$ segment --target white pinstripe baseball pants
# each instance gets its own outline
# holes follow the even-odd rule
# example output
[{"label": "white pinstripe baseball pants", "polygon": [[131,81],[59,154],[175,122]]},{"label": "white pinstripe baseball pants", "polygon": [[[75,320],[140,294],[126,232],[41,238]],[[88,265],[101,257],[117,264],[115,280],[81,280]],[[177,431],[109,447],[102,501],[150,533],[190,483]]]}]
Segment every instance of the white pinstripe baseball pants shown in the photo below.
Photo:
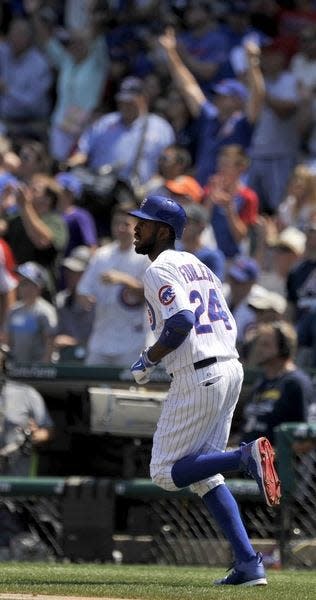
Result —
[{"label": "white pinstripe baseball pants", "polygon": [[[173,491],[179,489],[174,485],[171,475],[171,469],[176,461],[189,455],[210,454],[214,452],[224,452],[228,441],[234,410],[238,400],[243,380],[243,368],[238,359],[220,359],[217,363],[199,370],[194,370],[193,366],[184,368],[175,373],[171,383],[169,391],[164,403],[154,436],[150,469],[152,481],[159,486],[167,490]],[[191,485],[190,488],[201,497],[213,488],[225,481],[222,474],[217,474],[207,479]],[[208,386],[198,385],[202,381],[215,376],[220,376],[219,380]]]}]

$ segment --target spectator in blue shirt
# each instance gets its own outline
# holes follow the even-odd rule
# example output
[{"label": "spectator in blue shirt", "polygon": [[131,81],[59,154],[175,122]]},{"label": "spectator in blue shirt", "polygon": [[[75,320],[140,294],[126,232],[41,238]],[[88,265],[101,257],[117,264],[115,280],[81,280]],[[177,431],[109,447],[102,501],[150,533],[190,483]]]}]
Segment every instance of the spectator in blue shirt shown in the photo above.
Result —
[{"label": "spectator in blue shirt", "polygon": [[198,120],[200,132],[196,158],[196,177],[201,184],[205,185],[209,176],[215,172],[217,155],[221,147],[228,144],[239,144],[244,148],[249,148],[253,127],[261,111],[264,97],[264,83],[259,64],[260,49],[255,43],[249,42],[246,47],[249,65],[248,72],[249,90],[239,81],[230,79],[219,82],[214,88],[215,94],[214,103],[209,102],[204,94],[196,79],[183,63],[177,50],[177,41],[173,30],[169,29],[164,35],[159,38],[160,45],[165,49],[171,76],[185,98],[192,115]]},{"label": "spectator in blue shirt", "polygon": [[176,141],[172,126],[163,118],[148,112],[148,106],[146,94],[142,80],[134,77],[127,77],[123,81],[116,97],[118,105],[118,110],[104,115],[95,121],[83,134],[79,139],[78,150],[68,161],[70,167],[84,164],[93,170],[98,170],[105,165],[109,165],[116,170],[120,177],[131,182],[145,183],[157,172],[158,164],[158,159],[163,149]]}]

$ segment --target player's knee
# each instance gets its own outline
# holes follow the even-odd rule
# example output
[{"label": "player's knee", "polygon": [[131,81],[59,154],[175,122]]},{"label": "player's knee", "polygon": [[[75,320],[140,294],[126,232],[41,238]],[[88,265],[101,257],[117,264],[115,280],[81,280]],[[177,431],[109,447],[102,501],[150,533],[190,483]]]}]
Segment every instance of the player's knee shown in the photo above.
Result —
[{"label": "player's knee", "polygon": [[225,483],[225,479],[222,474],[218,474],[200,482],[190,485],[190,488],[192,492],[197,494],[201,498],[210,491],[215,488]]},{"label": "player's knee", "polygon": [[175,485],[171,476],[171,469],[169,469],[158,467],[151,466],[150,473],[152,481],[154,484],[168,491],[175,491],[179,489]]}]

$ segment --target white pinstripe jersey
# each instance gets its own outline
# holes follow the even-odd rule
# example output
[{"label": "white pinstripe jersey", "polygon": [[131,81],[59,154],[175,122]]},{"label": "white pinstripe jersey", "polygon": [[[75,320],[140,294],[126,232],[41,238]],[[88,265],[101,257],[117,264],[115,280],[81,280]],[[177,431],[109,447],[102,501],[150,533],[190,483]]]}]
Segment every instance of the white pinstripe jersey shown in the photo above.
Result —
[{"label": "white pinstripe jersey", "polygon": [[164,321],[182,310],[191,310],[195,315],[195,323],[190,333],[182,344],[162,361],[165,365],[167,372],[172,373],[179,369],[192,364],[205,358],[214,357],[238,358],[238,353],[236,349],[236,324],[223,295],[221,282],[204,264],[191,253],[172,250],[166,250],[159,255],[155,261],[147,268],[144,279],[144,287],[148,310],[150,325],[156,340],[158,339],[164,326]]}]

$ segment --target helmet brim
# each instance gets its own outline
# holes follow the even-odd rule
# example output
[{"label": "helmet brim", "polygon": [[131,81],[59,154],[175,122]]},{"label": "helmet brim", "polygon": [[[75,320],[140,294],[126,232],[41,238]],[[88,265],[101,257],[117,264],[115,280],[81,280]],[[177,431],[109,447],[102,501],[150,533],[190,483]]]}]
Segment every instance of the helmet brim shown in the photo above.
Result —
[{"label": "helmet brim", "polygon": [[129,211],[128,214],[144,220],[147,220],[161,222],[160,220],[155,217],[152,216],[143,211],[139,210],[135,210],[133,211]]}]

